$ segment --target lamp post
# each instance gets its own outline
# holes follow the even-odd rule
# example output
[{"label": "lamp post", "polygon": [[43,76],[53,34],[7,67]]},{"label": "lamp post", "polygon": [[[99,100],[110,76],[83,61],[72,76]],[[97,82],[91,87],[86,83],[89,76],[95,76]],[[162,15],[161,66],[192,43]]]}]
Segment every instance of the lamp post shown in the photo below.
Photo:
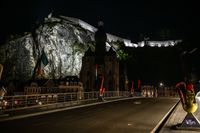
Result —
[{"label": "lamp post", "polygon": [[162,82],[160,82],[158,86],[159,86],[158,89],[158,91],[159,95],[164,96],[165,96],[164,83]]}]

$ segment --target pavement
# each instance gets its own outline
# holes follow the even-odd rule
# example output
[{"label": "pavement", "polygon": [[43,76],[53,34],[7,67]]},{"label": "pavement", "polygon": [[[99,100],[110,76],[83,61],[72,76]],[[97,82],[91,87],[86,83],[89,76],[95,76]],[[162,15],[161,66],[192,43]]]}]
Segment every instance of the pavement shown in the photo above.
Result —
[{"label": "pavement", "polygon": [[[187,128],[189,129],[178,129],[174,128],[177,127],[175,126],[181,124],[187,114],[188,113],[184,111],[180,102],[179,103],[168,119],[163,127],[160,131],[159,133],[199,133],[200,131],[199,129],[194,129],[196,128],[191,129]],[[194,113],[194,117],[195,115],[197,119],[200,120],[200,106],[197,111]]]},{"label": "pavement", "polygon": [[[1,132],[11,133],[12,132],[17,132],[24,133],[22,132],[37,133],[47,132],[50,133],[64,133],[68,132],[73,133],[130,133],[149,133],[160,121],[169,111],[172,107],[172,106],[176,104],[179,99],[165,98],[137,98],[133,97],[125,101],[124,99],[120,101],[116,98],[116,102],[106,100],[106,101],[88,104],[87,108],[85,105],[81,105],[76,109],[72,109],[68,110],[69,107],[60,109],[58,111],[54,110],[50,110],[46,112],[38,112],[39,114],[34,114],[34,117],[30,117],[31,113],[26,119],[23,114],[23,120],[17,116],[9,117],[13,118],[6,121],[0,122],[0,126]],[[89,106],[92,104],[97,104],[94,106]]]},{"label": "pavement", "polygon": [[[200,131],[199,129],[195,130],[189,129],[188,130],[182,129],[175,129],[174,127],[179,124],[181,124],[187,114],[183,109],[181,103],[179,102],[178,104],[171,114],[168,118],[166,122],[159,132],[160,133],[199,133]],[[44,112],[38,112],[34,114],[29,115],[30,111],[27,115],[20,116],[16,116],[12,117],[8,116],[8,114],[0,114],[0,121],[16,119],[24,118],[25,117],[29,117],[33,115],[33,116],[40,115],[48,113],[56,112],[60,111],[65,110],[76,108],[79,108],[83,106],[91,106],[93,105],[105,103],[105,102],[93,102],[95,103],[86,104],[73,107],[71,107],[67,108],[48,111],[47,110]],[[200,105],[198,109],[194,114],[199,121],[200,119]],[[122,100],[133,99],[131,98],[126,98],[122,99],[114,99],[106,101],[107,102],[110,102]]]}]

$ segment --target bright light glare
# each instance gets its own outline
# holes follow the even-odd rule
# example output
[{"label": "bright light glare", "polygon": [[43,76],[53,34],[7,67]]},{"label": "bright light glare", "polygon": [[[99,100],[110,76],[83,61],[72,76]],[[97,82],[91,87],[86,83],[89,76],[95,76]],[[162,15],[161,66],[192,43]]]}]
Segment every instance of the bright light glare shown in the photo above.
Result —
[{"label": "bright light glare", "polygon": [[165,85],[161,82],[160,85],[161,87]]},{"label": "bright light glare", "polygon": [[180,40],[172,41],[173,40],[165,41],[149,41],[146,43],[143,41],[136,43],[132,43],[130,40],[124,39],[124,43],[126,47],[136,47],[134,48],[140,47],[144,47],[146,45],[152,47],[168,47],[172,46],[170,47],[175,46],[178,42],[182,42]]},{"label": "bright light glare", "polygon": [[14,104],[18,104],[18,101],[16,100],[15,99]]},{"label": "bright light glare", "polygon": [[42,105],[42,102],[40,101],[37,103],[40,105]]},{"label": "bright light glare", "polygon": [[144,41],[140,42],[138,42],[138,44],[140,47],[144,47],[145,45]]},{"label": "bright light glare", "polygon": [[137,44],[133,44],[133,46],[137,48],[139,46]]},{"label": "bright light glare", "polygon": [[131,126],[133,124],[129,123],[128,122],[128,126]]}]

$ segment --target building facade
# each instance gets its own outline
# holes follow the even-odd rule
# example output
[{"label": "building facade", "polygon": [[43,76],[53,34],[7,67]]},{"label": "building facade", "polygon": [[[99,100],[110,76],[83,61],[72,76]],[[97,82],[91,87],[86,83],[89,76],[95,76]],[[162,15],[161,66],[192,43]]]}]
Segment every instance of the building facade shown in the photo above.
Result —
[{"label": "building facade", "polygon": [[83,91],[83,86],[81,82],[79,81],[78,77],[74,76],[68,76],[61,80],[56,80],[50,79],[42,81],[35,81],[31,82],[30,86],[25,86],[24,89],[24,94],[27,95],[41,94],[54,93],[72,93],[77,92],[82,93]]}]

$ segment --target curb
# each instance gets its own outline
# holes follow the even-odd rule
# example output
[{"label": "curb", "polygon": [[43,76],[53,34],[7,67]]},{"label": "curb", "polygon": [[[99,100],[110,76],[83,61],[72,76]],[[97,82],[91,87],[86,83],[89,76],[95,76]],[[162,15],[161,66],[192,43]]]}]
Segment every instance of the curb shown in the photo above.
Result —
[{"label": "curb", "polygon": [[176,103],[176,104],[171,107],[171,108],[167,113],[166,115],[165,113],[165,115],[159,122],[156,126],[157,127],[153,127],[155,128],[149,133],[158,133],[163,127],[167,121],[168,119],[171,115],[173,111],[174,111],[178,104],[179,104],[180,100]]}]

